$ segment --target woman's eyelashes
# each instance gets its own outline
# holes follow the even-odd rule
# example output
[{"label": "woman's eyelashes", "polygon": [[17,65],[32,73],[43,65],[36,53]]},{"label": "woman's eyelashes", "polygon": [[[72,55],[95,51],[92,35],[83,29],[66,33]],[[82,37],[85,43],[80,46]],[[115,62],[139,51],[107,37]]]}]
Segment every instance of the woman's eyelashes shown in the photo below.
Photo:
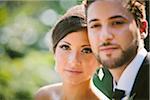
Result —
[{"label": "woman's eyelashes", "polygon": [[61,49],[66,50],[70,50],[70,46],[65,44],[63,44],[59,46]]},{"label": "woman's eyelashes", "polygon": [[[92,53],[92,49],[89,47],[83,47],[82,49],[81,47],[81,52],[87,54]],[[66,44],[63,44],[58,47],[61,48],[63,50],[72,50],[70,46]]]},{"label": "woman's eyelashes", "polygon": [[92,49],[87,47],[85,48],[83,48],[81,52],[85,53],[86,54],[92,53]]}]

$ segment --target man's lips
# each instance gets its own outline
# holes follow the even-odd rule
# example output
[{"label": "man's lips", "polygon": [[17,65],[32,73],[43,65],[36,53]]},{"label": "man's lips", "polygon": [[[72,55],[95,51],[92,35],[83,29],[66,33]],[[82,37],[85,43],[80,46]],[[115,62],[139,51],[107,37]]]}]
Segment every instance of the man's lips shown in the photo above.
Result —
[{"label": "man's lips", "polygon": [[106,46],[100,46],[99,49],[101,51],[110,51],[115,50],[119,48],[117,45],[110,45]]}]

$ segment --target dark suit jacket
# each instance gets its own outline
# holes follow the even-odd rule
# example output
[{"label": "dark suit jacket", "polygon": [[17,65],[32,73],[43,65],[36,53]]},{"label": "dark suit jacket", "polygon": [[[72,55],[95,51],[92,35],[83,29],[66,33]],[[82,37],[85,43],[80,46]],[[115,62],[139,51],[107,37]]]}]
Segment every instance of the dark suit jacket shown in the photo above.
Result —
[{"label": "dark suit jacket", "polygon": [[149,100],[149,67],[150,57],[150,53],[148,53],[142,64],[141,68],[140,68],[137,76],[136,77],[132,90],[130,96],[132,96],[135,92],[135,95],[134,100]]}]

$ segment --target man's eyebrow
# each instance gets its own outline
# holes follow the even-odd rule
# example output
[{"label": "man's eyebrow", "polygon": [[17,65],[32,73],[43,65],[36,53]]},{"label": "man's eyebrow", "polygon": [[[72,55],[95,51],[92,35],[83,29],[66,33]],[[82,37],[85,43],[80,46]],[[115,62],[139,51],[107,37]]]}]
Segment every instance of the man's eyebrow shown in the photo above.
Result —
[{"label": "man's eyebrow", "polygon": [[112,19],[121,18],[126,19],[126,18],[120,15],[116,15],[111,17],[108,19]]},{"label": "man's eyebrow", "polygon": [[[127,19],[123,16],[119,15],[116,15],[111,17],[108,19],[113,19],[120,18]],[[89,19],[88,23],[95,22],[95,21],[99,21],[99,19],[95,18],[90,20]]]},{"label": "man's eyebrow", "polygon": [[88,23],[95,22],[93,21],[98,21],[100,20],[95,18],[90,20],[89,19]]}]

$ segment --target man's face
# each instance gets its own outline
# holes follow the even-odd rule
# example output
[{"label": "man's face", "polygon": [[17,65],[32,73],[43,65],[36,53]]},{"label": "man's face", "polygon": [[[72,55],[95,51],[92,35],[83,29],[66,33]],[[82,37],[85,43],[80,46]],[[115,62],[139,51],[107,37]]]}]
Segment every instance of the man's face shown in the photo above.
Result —
[{"label": "man's face", "polygon": [[127,11],[127,9],[122,6],[117,0],[110,0],[104,1],[106,0],[102,1],[96,1],[91,4],[88,8],[87,14],[88,32],[89,39],[92,47],[93,51],[100,62],[105,66],[109,68],[114,68],[122,66],[128,64],[135,56],[137,52],[138,44],[139,46],[140,33],[135,21],[134,18],[131,13]]}]

